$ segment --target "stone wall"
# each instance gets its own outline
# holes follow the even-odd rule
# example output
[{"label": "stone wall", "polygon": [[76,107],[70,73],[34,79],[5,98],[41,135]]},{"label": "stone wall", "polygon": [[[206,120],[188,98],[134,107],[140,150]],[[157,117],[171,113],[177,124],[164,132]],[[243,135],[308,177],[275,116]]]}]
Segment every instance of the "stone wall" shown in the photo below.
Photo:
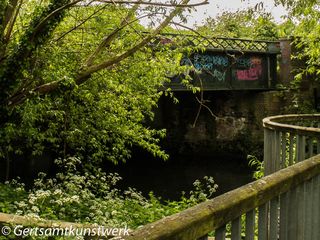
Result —
[{"label": "stone wall", "polygon": [[175,96],[179,99],[179,103],[174,105],[173,100],[165,97],[161,99],[156,115],[156,126],[160,128],[166,128],[168,132],[164,145],[171,153],[180,154],[200,154],[203,156],[207,156],[221,152],[246,152],[253,151],[256,145],[262,145],[263,138],[262,119],[267,116],[281,114],[282,110],[281,99],[277,91],[262,92],[250,91],[212,91],[204,93],[205,104],[210,110],[205,107],[201,107],[199,116],[197,117],[200,105],[196,99],[198,96],[188,92],[176,92]]}]

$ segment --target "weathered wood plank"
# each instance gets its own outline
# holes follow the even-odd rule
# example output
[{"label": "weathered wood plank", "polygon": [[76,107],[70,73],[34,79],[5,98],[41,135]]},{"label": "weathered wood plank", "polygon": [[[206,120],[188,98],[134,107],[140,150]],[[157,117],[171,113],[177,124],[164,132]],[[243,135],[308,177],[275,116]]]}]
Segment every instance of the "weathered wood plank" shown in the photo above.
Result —
[{"label": "weathered wood plank", "polygon": [[267,240],[268,238],[268,212],[269,202],[264,204],[260,206],[259,205],[258,212],[258,239],[261,240]]},{"label": "weathered wood plank", "polygon": [[320,191],[319,193],[320,185],[320,175],[317,175],[319,176],[313,178],[312,181],[312,187],[313,191],[312,202],[312,240],[315,239],[320,239],[320,230],[319,226],[320,218]]},{"label": "weathered wood plank", "polygon": [[274,147],[273,162],[274,160],[273,172],[280,170],[280,159],[281,143],[281,135],[279,131],[275,131],[274,140]]},{"label": "weathered wood plank", "polygon": [[289,132],[297,135],[308,136],[319,136],[320,132],[320,128],[297,126],[296,125],[281,123],[288,121],[293,122],[297,122],[303,120],[312,120],[319,121],[320,115],[320,114],[305,114],[301,115],[297,114],[290,114],[288,115],[284,115],[274,116],[263,119],[263,124],[264,128],[270,129],[272,130],[277,129],[277,131],[285,132]]},{"label": "weathered wood plank", "polygon": [[280,167],[281,169],[287,167],[286,150],[287,142],[287,134],[286,132],[282,132],[281,135],[281,160]]},{"label": "weathered wood plank", "polygon": [[272,171],[272,137],[273,131],[268,129],[264,129],[264,157],[265,171],[265,175],[267,175],[271,173]]},{"label": "weathered wood plank", "polygon": [[289,240],[288,235],[288,220],[289,222],[288,213],[289,209],[288,202],[289,201],[288,197],[288,193],[284,193],[280,195],[280,224],[279,239],[284,240]]},{"label": "weathered wood plank", "polygon": [[255,209],[252,210],[246,213],[246,217],[245,234],[245,240],[254,240],[255,232]]},{"label": "weathered wood plank", "polygon": [[237,218],[232,221],[231,226],[231,240],[241,240],[241,216]]},{"label": "weathered wood plank", "polygon": [[278,240],[279,227],[278,226],[279,215],[278,210],[279,203],[278,196],[270,201],[270,235],[269,239],[272,240]]},{"label": "weathered wood plank", "polygon": [[226,227],[224,224],[224,226],[219,228],[219,229],[216,230],[215,235],[215,240],[225,240],[226,232]]},{"label": "weathered wood plank", "polygon": [[294,136],[291,132],[290,134],[289,141],[289,166],[293,165],[294,161],[294,151],[293,153],[294,145]]},{"label": "weathered wood plank", "polygon": [[304,237],[305,230],[304,232],[306,218],[305,215],[306,210],[305,209],[305,194],[306,196],[305,189],[305,184],[302,184],[297,187],[297,193],[296,191],[297,197],[297,206],[296,204],[297,212],[297,239],[303,239],[305,240],[305,235]]},{"label": "weathered wood plank", "polygon": [[297,189],[295,188],[288,192],[288,196],[289,200],[288,202],[289,206],[288,223],[288,239],[291,240],[296,240],[297,238],[297,193],[296,195]]},{"label": "weathered wood plank", "polygon": [[306,205],[304,206],[305,212],[305,221],[304,236],[305,240],[312,240],[312,217],[312,212],[313,210],[312,205],[313,195],[314,193],[312,188],[313,186],[313,178],[305,183],[305,200],[304,204]]},{"label": "weathered wood plank", "polygon": [[305,137],[302,135],[297,135],[297,139],[296,152],[296,161],[299,162],[304,160],[305,158]]},{"label": "weathered wood plank", "polygon": [[314,138],[311,137],[307,138],[308,153],[307,156],[309,158],[313,156],[314,155],[313,144],[313,139]]}]

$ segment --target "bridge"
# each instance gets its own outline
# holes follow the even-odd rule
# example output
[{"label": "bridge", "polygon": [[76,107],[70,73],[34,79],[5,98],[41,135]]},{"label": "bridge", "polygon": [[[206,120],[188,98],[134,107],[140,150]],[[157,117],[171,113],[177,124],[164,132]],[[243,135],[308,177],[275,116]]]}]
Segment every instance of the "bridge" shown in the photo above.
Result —
[{"label": "bridge", "polygon": [[[251,240],[257,239],[262,240],[311,240],[320,239],[320,121],[320,114],[315,115],[284,115],[265,118],[263,122],[264,128],[264,167],[265,177],[176,214],[144,226],[134,231],[130,235],[122,238],[128,240],[205,240],[209,239],[222,240],[227,239],[238,240],[242,239]],[[66,227],[70,226],[81,227],[85,225],[54,221],[36,221],[20,216],[0,213],[0,225],[11,224],[28,226],[51,227]]]},{"label": "bridge", "polygon": [[[181,61],[181,65],[188,65],[194,67],[190,73],[193,85],[199,87],[204,91],[221,90],[266,90],[275,89],[277,83],[277,55],[281,53],[279,41],[264,41],[233,38],[210,37],[188,34],[170,34],[159,35],[159,43],[164,44],[173,43],[177,41],[181,42],[186,45],[191,46],[196,50],[191,53],[185,53]],[[183,91],[188,89],[181,83],[181,76],[172,77],[171,83],[166,85],[175,91]]]}]

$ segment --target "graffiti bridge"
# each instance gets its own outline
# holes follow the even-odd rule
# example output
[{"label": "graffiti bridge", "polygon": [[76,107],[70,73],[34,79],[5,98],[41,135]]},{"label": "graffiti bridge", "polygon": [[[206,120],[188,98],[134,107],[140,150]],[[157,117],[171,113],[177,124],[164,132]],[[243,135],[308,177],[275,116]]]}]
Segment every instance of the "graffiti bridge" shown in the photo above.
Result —
[{"label": "graffiti bridge", "polygon": [[[166,34],[163,41],[167,42],[174,41],[173,39],[179,37],[183,37],[186,42],[197,49],[201,46],[201,50],[197,50],[188,55],[186,53],[181,61],[181,65],[189,65],[193,67],[190,73],[194,85],[199,87],[203,90],[265,90],[274,89],[277,83],[277,55],[280,54],[280,42],[274,41],[255,41],[246,39],[224,38],[211,38],[193,35],[184,35]],[[175,91],[188,90],[185,86],[181,84],[181,75],[173,78],[168,87]]]}]

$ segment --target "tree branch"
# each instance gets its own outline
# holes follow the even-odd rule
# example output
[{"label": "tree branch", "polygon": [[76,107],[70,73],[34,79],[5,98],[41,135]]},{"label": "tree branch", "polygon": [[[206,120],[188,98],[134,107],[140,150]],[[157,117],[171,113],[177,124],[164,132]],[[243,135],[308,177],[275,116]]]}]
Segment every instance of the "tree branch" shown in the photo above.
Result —
[{"label": "tree branch", "polygon": [[59,14],[60,14],[60,12],[70,7],[71,7],[80,2],[84,0],[77,0],[73,2],[71,2],[60,7],[56,9],[49,14],[44,18],[42,20],[35,28],[33,34],[34,37],[43,27],[48,21]]},{"label": "tree branch", "polygon": [[5,58],[6,50],[7,48],[8,38],[11,34],[12,29],[16,19],[16,17],[18,13],[21,6],[21,3],[17,8],[18,2],[20,0],[10,0],[6,5],[0,17],[0,24],[2,25],[0,35],[0,64]]},{"label": "tree branch", "polygon": [[[38,13],[34,15],[28,26],[26,27],[24,32],[21,36],[16,46],[7,58],[5,58],[5,64],[0,72],[0,89],[4,92],[0,97],[0,104],[6,103],[11,96],[12,92],[23,78],[22,75],[23,67],[30,62],[32,56],[35,50],[41,46],[46,43],[49,38],[57,25],[60,23],[64,16],[64,11],[59,11],[55,18],[45,24],[41,30],[41,31],[34,32],[35,30],[35,26],[50,14],[58,9],[68,3],[69,0],[58,0],[60,1],[51,0],[50,4],[46,7],[42,8]],[[4,59],[1,56],[0,59]]]},{"label": "tree branch", "polygon": [[209,4],[209,2],[208,0],[204,0],[200,2],[192,4],[183,4],[185,3],[179,4],[165,3],[155,2],[131,1],[122,1],[114,0],[116,1],[110,0],[99,0],[96,2],[107,3],[125,4],[138,4],[152,6],[172,7],[180,7],[187,8],[199,6]]},{"label": "tree branch", "polygon": [[[99,64],[88,67],[87,69],[81,72],[75,77],[75,81],[77,84],[81,84],[88,80],[92,74],[101,70],[109,67],[120,62],[130,56],[149,43],[162,29],[166,27],[175,16],[182,10],[181,7],[176,7],[164,21],[147,37],[146,37],[139,43],[135,46],[118,56],[117,56]],[[22,93],[15,95],[17,96],[11,97],[8,101],[8,105],[13,106],[18,104],[24,101],[27,96],[32,92],[34,92],[42,94],[46,94],[51,92],[58,88],[59,85],[62,80],[57,80],[59,81],[54,81],[49,83],[38,86],[28,93]],[[183,0],[182,2],[184,5],[190,1],[188,0]]]},{"label": "tree branch", "polygon": [[7,26],[7,25],[10,21],[13,15],[18,4],[18,0],[10,0],[8,4],[7,5],[5,12],[3,24],[3,31]]},{"label": "tree branch", "polygon": [[[141,4],[150,6],[154,6],[173,7],[182,7],[186,8],[199,6],[207,4],[209,4],[209,0],[203,0],[202,2],[191,4],[178,4],[160,3],[144,2],[140,0],[136,1],[127,1],[107,0],[98,0],[97,2],[105,3],[120,4]],[[39,23],[36,27],[34,32],[37,33],[46,23],[49,20],[55,16],[61,11],[73,6],[78,3],[84,1],[82,0],[77,0],[75,1],[67,4],[59,8],[52,12]]]},{"label": "tree branch", "polygon": [[4,38],[4,43],[7,44],[10,40],[13,28],[15,23],[20,10],[23,2],[23,0],[20,0],[19,4],[16,8],[14,12],[14,15],[12,15],[9,23],[7,26],[6,31]]},{"label": "tree branch", "polygon": [[[76,75],[75,79],[75,83],[79,85],[85,82],[90,78],[93,73],[100,71],[120,62],[125,59],[131,56],[149,43],[156,35],[160,33],[160,31],[168,25],[174,17],[182,11],[183,6],[188,5],[189,0],[182,0],[182,3],[177,5],[177,6],[155,30],[146,37],[139,43],[133,47],[121,54],[101,63],[94,65],[90,66],[86,69]],[[23,102],[30,93],[35,93],[46,94],[51,92],[57,89],[63,80],[54,81],[46,84],[41,85],[28,92],[29,93],[24,92],[16,95],[9,98],[8,103],[9,106],[13,106]]]},{"label": "tree branch", "polygon": [[93,63],[95,59],[103,50],[105,48],[112,42],[120,31],[121,30],[128,25],[130,24],[128,22],[134,15],[139,6],[138,2],[137,4],[136,4],[132,7],[126,16],[121,22],[119,27],[116,28],[113,32],[103,39],[99,45],[95,50],[88,58],[85,62],[84,65],[85,66],[91,66]]},{"label": "tree branch", "polygon": [[[104,62],[89,67],[84,71],[80,73],[79,74],[76,79],[76,84],[81,84],[87,80],[87,77],[89,77],[94,73],[101,70],[120,62],[128,57],[132,55],[151,41],[151,39],[159,33],[162,29],[166,27],[175,16],[180,12],[181,12],[181,7],[176,7],[162,23],[148,36],[145,38],[139,43],[130,49],[118,56],[112,58]],[[184,0],[182,1],[183,5],[184,5],[190,1],[188,0]]]},{"label": "tree branch", "polygon": [[83,20],[78,24],[67,31],[58,37],[59,38],[54,39],[54,41],[58,41],[65,37],[65,36],[78,28],[84,24],[99,12],[106,8],[106,6],[103,6],[103,7],[95,11],[89,16]]}]

